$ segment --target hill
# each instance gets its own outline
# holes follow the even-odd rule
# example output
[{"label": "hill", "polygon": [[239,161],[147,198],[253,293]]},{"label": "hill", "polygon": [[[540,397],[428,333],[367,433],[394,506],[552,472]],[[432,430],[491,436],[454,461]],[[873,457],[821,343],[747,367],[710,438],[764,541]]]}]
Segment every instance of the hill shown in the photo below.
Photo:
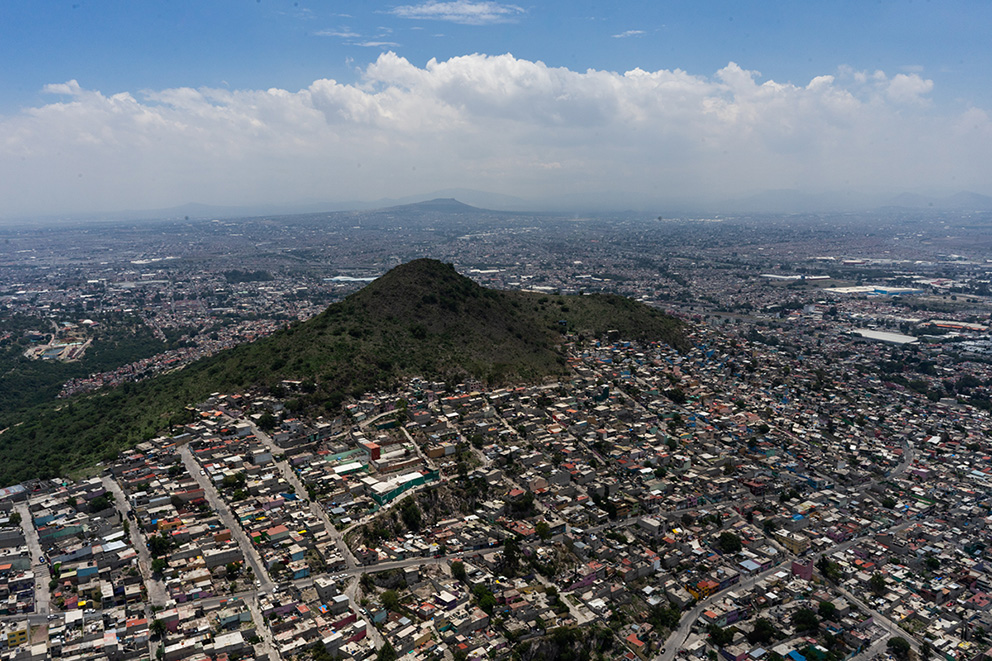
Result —
[{"label": "hill", "polygon": [[399,205],[379,210],[381,211],[396,212],[394,211],[434,213],[469,213],[473,212],[486,211],[477,207],[469,205],[452,198],[436,198],[430,200]]},{"label": "hill", "polygon": [[538,380],[567,373],[566,361],[559,345],[563,329],[597,336],[615,328],[627,339],[663,341],[684,349],[681,322],[638,303],[613,295],[563,296],[486,289],[458,274],[452,266],[424,259],[398,266],[369,285],[306,322],[290,326],[262,340],[229,350],[170,374],[33,409],[3,424],[10,425],[0,437],[0,485],[35,477],[49,477],[117,455],[118,451],[185,420],[185,407],[205,399],[213,391],[229,392],[259,386],[273,386],[283,379],[304,380],[304,393],[291,407],[335,413],[348,397],[391,386],[407,375],[456,381],[471,376],[495,385]]}]

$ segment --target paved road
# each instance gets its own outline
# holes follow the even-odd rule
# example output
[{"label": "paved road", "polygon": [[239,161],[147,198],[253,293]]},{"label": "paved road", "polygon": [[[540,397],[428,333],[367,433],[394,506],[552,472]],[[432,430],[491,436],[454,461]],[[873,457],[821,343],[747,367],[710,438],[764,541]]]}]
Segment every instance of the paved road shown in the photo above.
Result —
[{"label": "paved road", "polygon": [[[683,615],[678,629],[671,633],[664,646],[666,653],[655,656],[654,661],[671,661],[684,644],[693,625],[705,609],[712,603],[723,596],[725,590],[701,602],[688,613]],[[859,599],[839,586],[831,586],[865,611],[873,614],[877,623],[894,635],[900,635],[909,640],[914,649],[918,649],[920,643],[879,613],[870,608]],[[792,554],[787,554],[789,560],[768,571],[744,581],[728,589],[745,589],[761,578],[769,575],[791,564]],[[811,559],[816,559],[825,554],[831,554],[844,551],[862,540],[859,538],[854,538],[831,547],[819,553],[812,555]],[[913,445],[908,444],[903,460],[900,464],[890,475],[899,475],[912,464],[914,453]],[[913,521],[903,521],[882,531],[887,533],[898,532],[912,525]],[[859,496],[865,492],[866,488],[858,492]],[[878,645],[877,640],[872,647]]]},{"label": "paved road", "polygon": [[696,621],[705,610],[716,601],[723,598],[729,590],[739,591],[750,589],[756,583],[792,565],[790,559],[771,568],[760,574],[754,575],[736,584],[701,601],[690,611],[682,616],[679,628],[671,633],[664,646],[665,652],[655,657],[655,661],[672,661],[677,653],[684,645]]},{"label": "paved road", "polygon": [[385,641],[378,629],[359,607],[363,595],[361,586],[361,582],[358,577],[353,575],[348,580],[343,591],[350,598],[352,607],[361,619],[365,622],[367,634],[374,646],[377,650],[383,646]]},{"label": "paved road", "polygon": [[867,649],[850,659],[850,661],[867,661],[876,655],[882,653],[886,650],[888,641],[891,636],[887,630]]},{"label": "paved road", "polygon": [[889,477],[899,477],[912,463],[915,456],[915,448],[911,442],[907,442],[906,446],[904,449],[903,461],[894,469],[890,472]]},{"label": "paved road", "polygon": [[[316,500],[309,503],[309,507],[312,513],[322,521],[329,535],[336,545],[345,561],[346,565],[349,569],[356,567],[359,563],[345,542],[342,535],[336,528],[327,515],[323,507]],[[293,486],[298,498],[305,498],[308,492],[302,482],[291,467],[288,461],[275,462],[286,481]],[[284,451],[273,443],[270,437],[259,429],[253,423],[249,422],[257,439],[274,455],[280,454]]]},{"label": "paved road", "polygon": [[22,516],[20,523],[28,548],[36,583],[34,609],[36,614],[45,614],[49,612],[50,597],[49,582],[51,578],[47,564],[38,564],[38,560],[43,554],[39,537],[33,523],[27,502],[15,503],[14,510]]},{"label": "paved road", "polygon": [[405,427],[399,426],[400,430],[411,444],[419,457],[430,470],[436,469],[434,462],[422,452],[420,446]]},{"label": "paved road", "polygon": [[[239,523],[232,514],[230,509],[220,496],[215,486],[207,476],[200,473],[202,469],[193,456],[189,445],[184,445],[179,452],[189,473],[204,490],[205,499],[232,533],[232,539],[236,540],[246,560],[251,566],[260,591],[266,592],[272,589],[273,583],[264,567],[264,564]],[[260,646],[262,655],[268,657],[270,661],[275,661],[281,658],[274,648],[271,633],[255,603],[256,590],[243,593],[257,631],[263,642]]]},{"label": "paved road", "polygon": [[[151,605],[164,607],[170,598],[162,582],[153,578],[153,573],[151,567],[152,559],[147,546],[147,541],[137,522],[129,521],[129,531],[131,544],[138,554],[138,561],[139,569],[147,590],[147,600]],[[116,481],[108,476],[103,476],[102,481],[106,489],[114,496],[118,510],[125,513],[125,518],[127,521],[126,513],[131,510],[129,501]]]},{"label": "paved road", "polygon": [[202,468],[196,461],[189,446],[184,444],[180,452],[181,457],[189,473],[203,489],[207,501],[210,506],[218,515],[223,523],[231,530],[232,538],[236,540],[240,547],[246,560],[252,567],[255,579],[261,583],[260,589],[264,591],[270,590],[273,584],[256,550],[249,540],[240,524],[231,513],[230,509],[220,496],[215,486],[207,476],[199,474]]},{"label": "paved road", "polygon": [[255,646],[260,656],[266,657],[271,661],[276,661],[282,658],[276,646],[269,626],[267,625],[259,608],[258,603],[253,594],[252,597],[245,600],[255,626],[257,635],[260,637],[262,642]]},{"label": "paved road", "polygon": [[364,420],[358,423],[359,428],[364,431],[369,425],[385,417],[394,416],[398,413],[398,409],[393,410],[387,411],[382,412]]},{"label": "paved road", "polygon": [[914,651],[918,651],[921,644],[916,638],[883,615],[869,606],[858,597],[854,595],[844,588],[840,586],[833,586],[837,591],[850,601],[855,604],[864,611],[872,614],[874,618],[874,622],[887,631],[889,635],[901,637],[908,641]]}]

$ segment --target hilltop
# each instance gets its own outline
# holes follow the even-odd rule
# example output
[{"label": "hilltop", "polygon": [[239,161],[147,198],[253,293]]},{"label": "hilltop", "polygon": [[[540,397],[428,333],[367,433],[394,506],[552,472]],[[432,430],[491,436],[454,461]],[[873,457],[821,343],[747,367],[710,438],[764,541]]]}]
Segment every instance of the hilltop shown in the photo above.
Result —
[{"label": "hilltop", "polygon": [[631,340],[659,340],[681,349],[686,345],[680,322],[640,303],[614,295],[567,296],[486,289],[437,260],[421,259],[396,267],[361,290],[309,320],[281,330],[264,339],[228,350],[178,371],[141,382],[32,409],[4,431],[0,448],[0,485],[38,476],[50,476],[116,456],[117,452],[186,419],[185,407],[203,400],[211,393],[274,385],[284,379],[305,381],[304,394],[294,403],[298,408],[336,413],[345,399],[397,383],[401,378],[416,375],[449,381],[473,377],[494,385],[533,381],[568,373],[561,345],[564,330],[598,337],[613,328]]},{"label": "hilltop", "polygon": [[382,209],[382,211],[388,211],[392,212],[399,211],[409,212],[413,211],[443,213],[467,213],[487,210],[463,203],[456,199],[452,198],[437,198],[421,202],[408,203]]}]

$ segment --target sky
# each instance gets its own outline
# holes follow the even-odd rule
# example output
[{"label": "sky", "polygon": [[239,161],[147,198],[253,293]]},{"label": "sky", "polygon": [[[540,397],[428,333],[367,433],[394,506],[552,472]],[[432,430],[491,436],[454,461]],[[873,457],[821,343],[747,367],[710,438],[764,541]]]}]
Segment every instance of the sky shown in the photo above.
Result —
[{"label": "sky", "polygon": [[102,2],[0,2],[0,218],[162,208],[191,203],[236,206],[378,200],[464,187],[533,201],[596,200],[705,204],[777,190],[883,196],[906,192],[941,195],[964,191],[992,194],[992,40],[992,3],[984,1],[693,1],[600,2],[557,0],[528,4],[475,0],[387,2],[249,0]]}]

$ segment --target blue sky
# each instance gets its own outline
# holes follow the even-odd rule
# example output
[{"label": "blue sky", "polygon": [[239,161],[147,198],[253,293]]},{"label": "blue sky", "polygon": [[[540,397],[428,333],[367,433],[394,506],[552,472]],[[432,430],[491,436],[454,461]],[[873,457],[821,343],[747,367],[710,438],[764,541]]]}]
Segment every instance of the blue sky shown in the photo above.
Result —
[{"label": "blue sky", "polygon": [[[950,192],[981,187],[988,163],[989,129],[992,2],[548,2],[521,4],[466,0],[410,3],[251,1],[137,2],[0,2],[0,175],[7,175],[8,214],[165,206],[193,201],[226,204],[398,196],[465,186],[532,199],[598,186],[642,196],[716,198],[774,189]],[[913,154],[930,165],[906,166]],[[623,74],[639,69],[653,79]]]}]

